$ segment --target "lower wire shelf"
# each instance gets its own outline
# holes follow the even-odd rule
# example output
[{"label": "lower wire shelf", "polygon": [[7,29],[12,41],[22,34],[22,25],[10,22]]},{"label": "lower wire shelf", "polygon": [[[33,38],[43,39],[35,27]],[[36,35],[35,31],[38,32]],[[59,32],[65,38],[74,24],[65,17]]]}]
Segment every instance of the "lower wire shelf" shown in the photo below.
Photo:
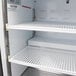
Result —
[{"label": "lower wire shelf", "polygon": [[61,73],[73,75],[76,75],[76,53],[67,52],[63,50],[53,49],[49,49],[47,48],[37,47],[28,46],[22,50],[14,56],[13,57],[9,56],[9,62],[15,63],[18,64],[27,66],[36,68],[42,70],[55,73]]}]

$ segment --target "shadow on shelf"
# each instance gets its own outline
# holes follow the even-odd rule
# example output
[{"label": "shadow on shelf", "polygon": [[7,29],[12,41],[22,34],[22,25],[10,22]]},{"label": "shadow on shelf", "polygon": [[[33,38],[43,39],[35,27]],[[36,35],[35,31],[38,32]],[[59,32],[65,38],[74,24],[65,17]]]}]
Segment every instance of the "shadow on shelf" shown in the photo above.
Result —
[{"label": "shadow on shelf", "polygon": [[23,72],[21,76],[73,76],[71,75],[62,74],[58,74],[47,72],[41,71],[37,69],[33,68],[29,68],[31,67],[28,68]]}]

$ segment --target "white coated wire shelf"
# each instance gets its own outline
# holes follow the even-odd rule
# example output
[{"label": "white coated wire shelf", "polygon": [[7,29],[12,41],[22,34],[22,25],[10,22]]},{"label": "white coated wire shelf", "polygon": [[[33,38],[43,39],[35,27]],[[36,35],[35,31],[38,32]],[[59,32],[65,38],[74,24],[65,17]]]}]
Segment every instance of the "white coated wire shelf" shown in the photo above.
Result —
[{"label": "white coated wire shelf", "polygon": [[64,23],[66,24],[62,23],[58,23],[48,22],[29,22],[27,23],[14,25],[11,25],[7,24],[6,27],[7,30],[13,29],[18,30],[28,30],[37,31],[41,31],[54,32],[67,33],[76,33],[76,24],[72,24]]},{"label": "white coated wire shelf", "polygon": [[14,56],[12,57],[9,56],[9,62],[10,62],[18,64],[32,67],[40,69],[46,71],[56,73],[63,73],[67,74],[76,75],[76,53],[66,52],[66,50],[64,51],[65,50],[50,49],[38,47],[34,47],[28,46],[22,50],[20,51],[22,52],[20,52]]}]

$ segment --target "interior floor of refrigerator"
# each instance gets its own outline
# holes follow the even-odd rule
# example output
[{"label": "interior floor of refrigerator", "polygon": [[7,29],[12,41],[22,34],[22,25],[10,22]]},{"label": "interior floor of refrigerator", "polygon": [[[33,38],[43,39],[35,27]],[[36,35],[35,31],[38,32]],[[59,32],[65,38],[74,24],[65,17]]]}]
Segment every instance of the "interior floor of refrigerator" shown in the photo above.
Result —
[{"label": "interior floor of refrigerator", "polygon": [[21,76],[71,76],[73,75],[62,74],[50,73],[52,72],[41,71],[35,68],[28,67],[22,74]]}]

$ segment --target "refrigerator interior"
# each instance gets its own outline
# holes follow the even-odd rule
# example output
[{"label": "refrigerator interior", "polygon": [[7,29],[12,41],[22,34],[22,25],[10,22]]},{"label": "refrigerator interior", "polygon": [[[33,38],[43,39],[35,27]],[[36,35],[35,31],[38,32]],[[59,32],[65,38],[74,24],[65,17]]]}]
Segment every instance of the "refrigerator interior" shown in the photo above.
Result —
[{"label": "refrigerator interior", "polygon": [[[9,37],[10,53],[9,62],[11,62],[13,66],[15,64],[12,63],[18,64],[17,66],[18,66],[20,66],[16,68],[15,70],[13,69],[14,72],[13,72],[14,75],[16,73],[14,73],[15,71],[17,73],[16,71],[20,67],[20,68],[21,69],[23,66],[22,71],[18,72],[21,73],[20,72],[22,73],[24,69],[25,70],[29,65],[29,67],[33,67],[43,71],[57,73],[55,74],[59,74],[63,73],[66,74],[75,75],[76,68],[75,63],[76,65],[76,52],[75,48],[76,48],[75,46],[76,42],[75,44],[76,39],[73,38],[75,38],[75,34],[71,34],[73,35],[69,34],[49,33],[49,36],[47,36],[48,34],[47,32],[25,31],[17,31],[19,30],[13,31],[11,30],[9,33]],[[42,36],[37,36],[40,35]],[[69,37],[70,39],[67,38]],[[14,68],[15,67],[16,67],[16,66],[13,67]],[[65,37],[62,37],[63,36]]]},{"label": "refrigerator interior", "polygon": [[[25,69],[27,69],[28,65],[29,67],[33,67],[47,72],[51,72],[60,74],[62,73],[67,74],[76,75],[76,40],[76,36],[75,34],[65,33],[49,32],[45,32],[33,30],[27,31],[29,30],[9,30],[9,41],[10,51],[9,62],[11,62],[11,64],[12,76],[20,76]],[[62,28],[70,27],[69,28],[72,28],[73,23],[75,26],[76,22],[76,18],[75,15],[76,11],[75,6],[76,8],[76,3],[75,5],[76,0],[8,0],[7,4],[8,22],[8,23],[10,26],[13,25],[23,24],[33,22],[44,22],[44,24],[40,26],[44,26],[45,22],[50,23],[57,24],[66,24],[66,26]],[[54,26],[52,25],[48,24],[50,25],[48,26]],[[61,27],[63,26],[59,26],[57,27]],[[69,25],[70,23],[70,26]]]}]

